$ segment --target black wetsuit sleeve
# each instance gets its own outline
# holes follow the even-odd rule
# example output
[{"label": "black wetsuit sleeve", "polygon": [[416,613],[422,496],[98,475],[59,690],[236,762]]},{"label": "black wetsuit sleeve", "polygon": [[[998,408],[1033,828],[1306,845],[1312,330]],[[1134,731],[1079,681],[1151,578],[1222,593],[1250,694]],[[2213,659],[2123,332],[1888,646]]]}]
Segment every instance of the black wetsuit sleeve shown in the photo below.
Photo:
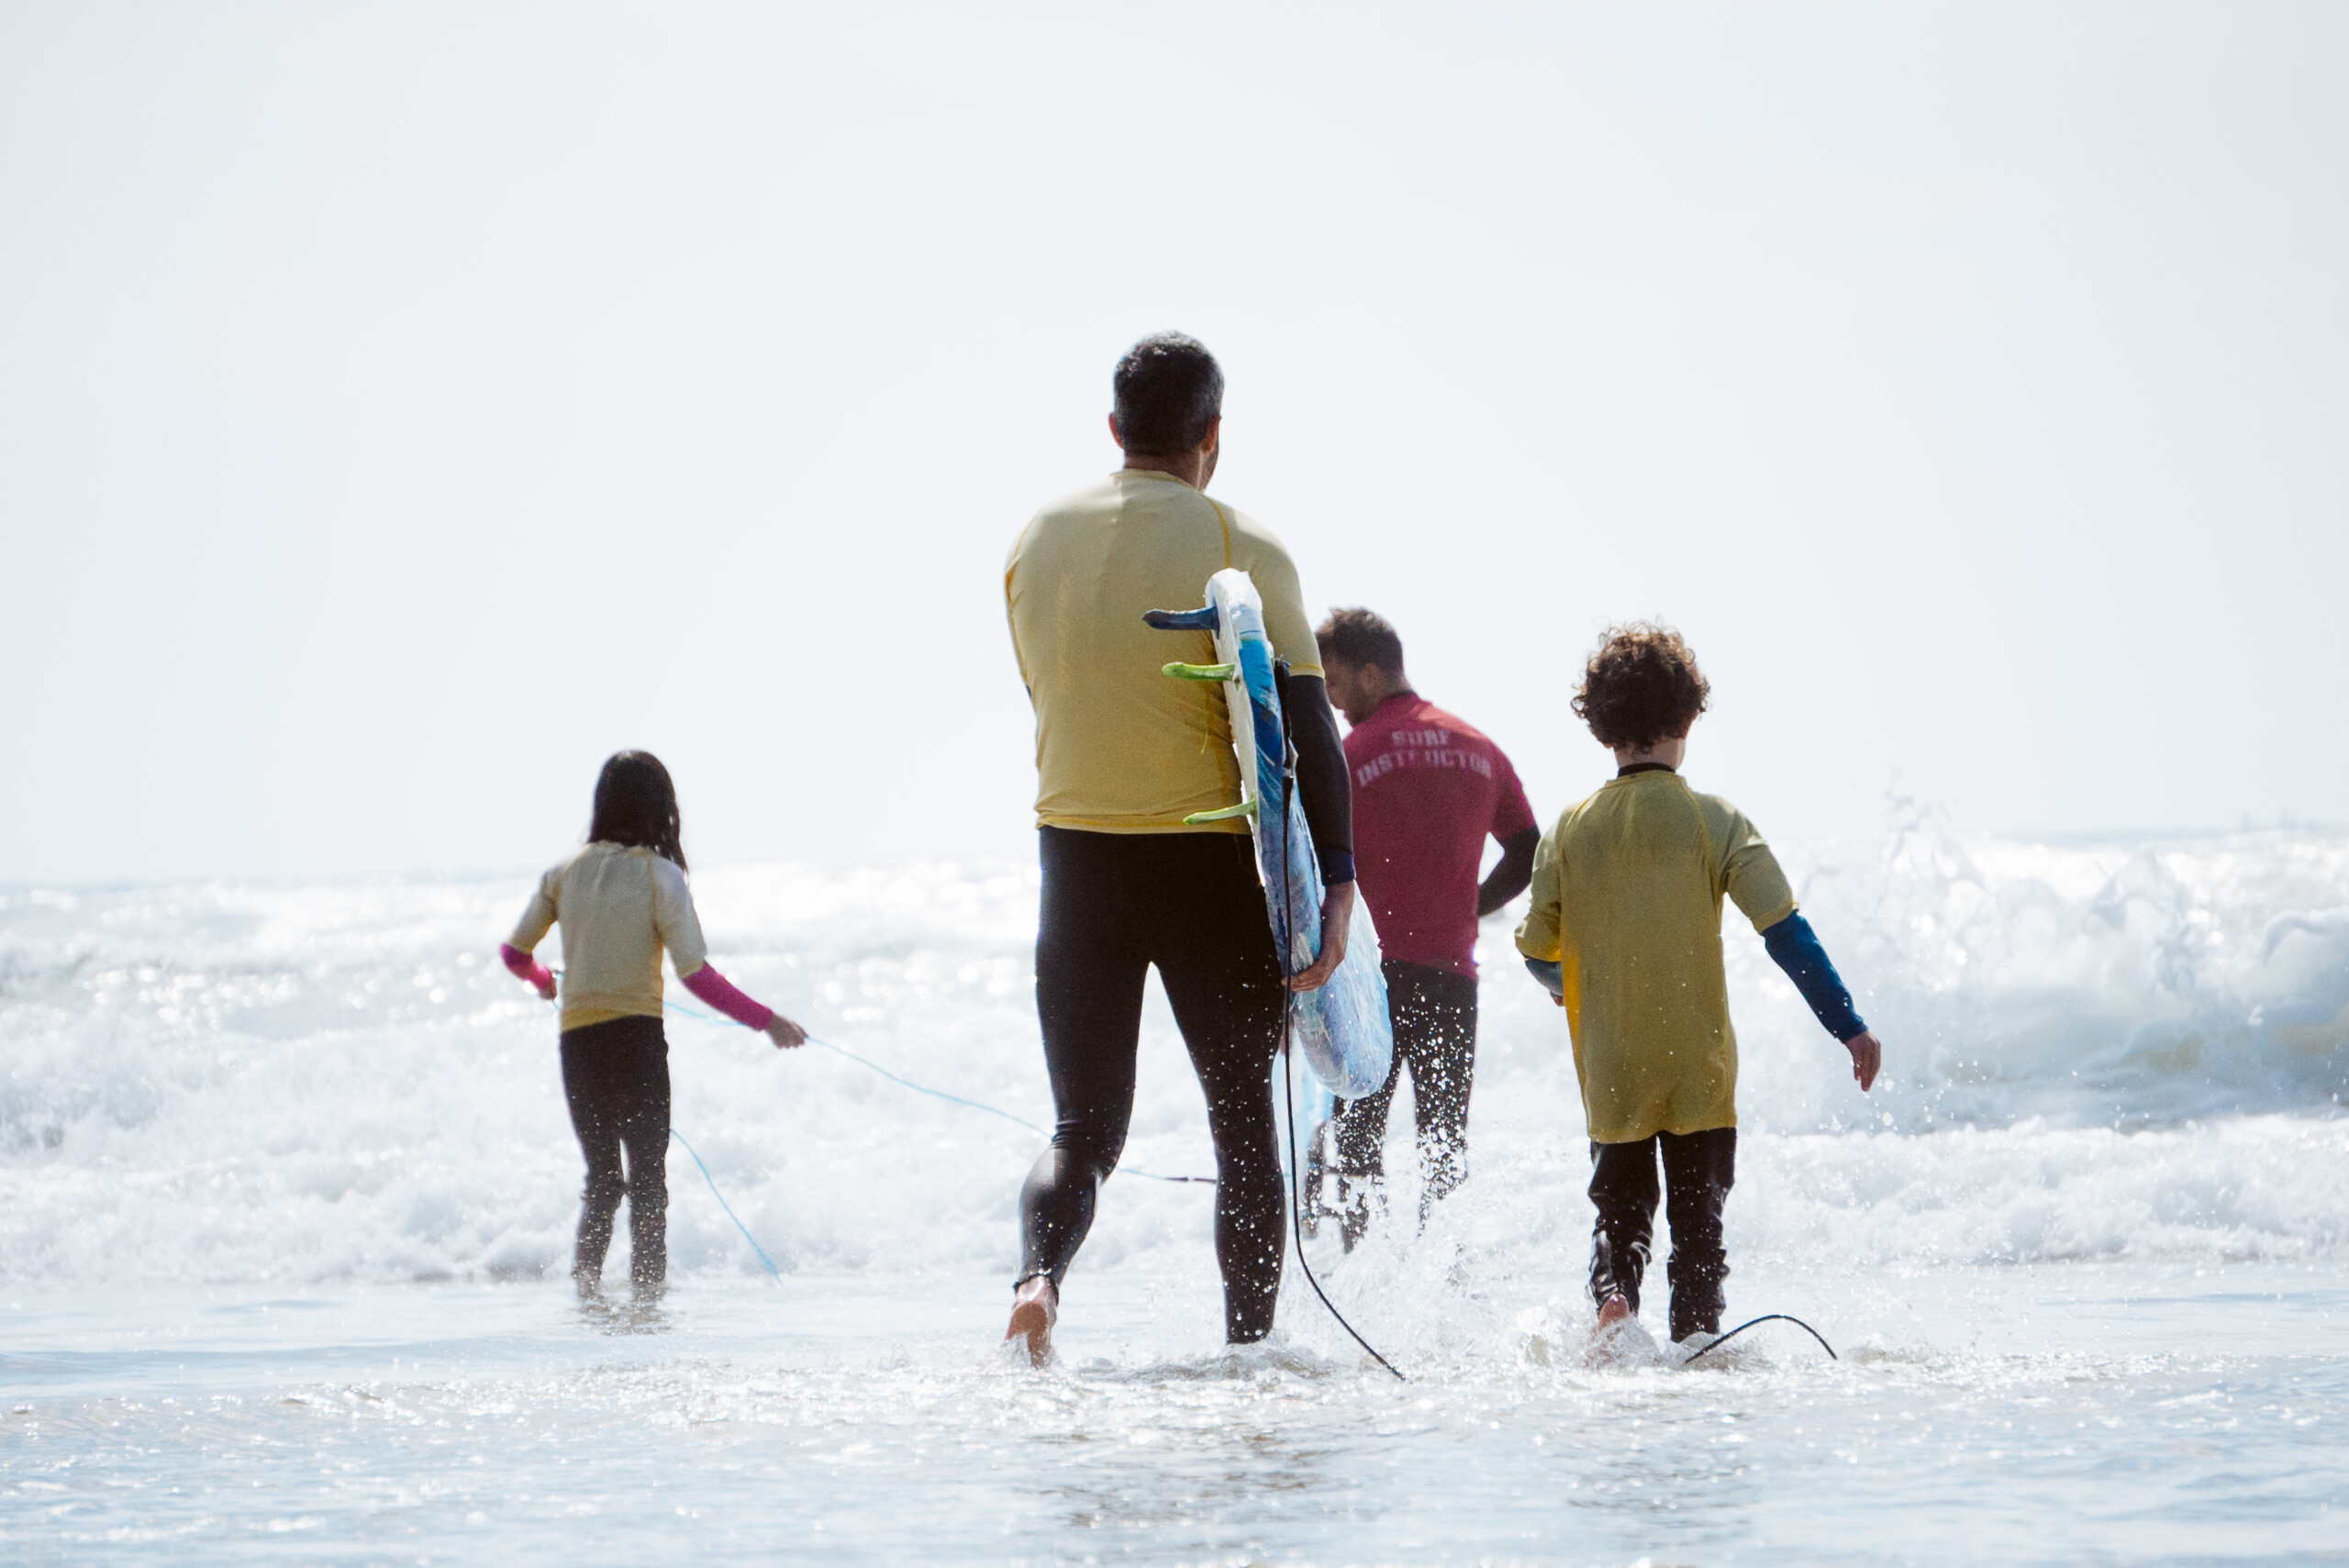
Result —
[{"label": "black wetsuit sleeve", "polygon": [[1854,1008],[1852,997],[1825,953],[1812,928],[1798,911],[1772,925],[1763,934],[1766,951],[1793,982],[1820,1023],[1839,1041],[1847,1041],[1866,1031],[1866,1026]]},{"label": "black wetsuit sleeve", "polygon": [[1503,841],[1503,854],[1479,887],[1476,909],[1479,919],[1497,911],[1531,884],[1533,862],[1541,837],[1540,828],[1528,828]]},{"label": "black wetsuit sleeve", "polygon": [[1304,812],[1325,884],[1332,885],[1355,880],[1351,818],[1351,780],[1336,721],[1321,676],[1291,675],[1286,698],[1297,758],[1297,769]]}]

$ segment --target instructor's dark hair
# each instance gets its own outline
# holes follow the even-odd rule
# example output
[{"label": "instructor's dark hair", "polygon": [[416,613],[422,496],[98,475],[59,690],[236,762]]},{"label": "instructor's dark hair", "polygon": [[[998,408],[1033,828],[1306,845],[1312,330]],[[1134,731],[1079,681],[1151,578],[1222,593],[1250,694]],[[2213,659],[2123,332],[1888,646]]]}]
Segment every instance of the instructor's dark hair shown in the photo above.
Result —
[{"label": "instructor's dark hair", "polygon": [[615,753],[603,766],[596,786],[588,841],[647,847],[684,870],[688,868],[681,840],[681,816],[670,774],[657,757],[647,751],[629,750]]},{"label": "instructor's dark hair", "polygon": [[1399,674],[1404,669],[1403,648],[1398,635],[1389,621],[1365,607],[1335,607],[1315,633],[1324,664],[1334,659],[1354,666],[1373,665],[1390,674]]},{"label": "instructor's dark hair", "polygon": [[1586,664],[1584,681],[1571,706],[1603,746],[1639,749],[1683,736],[1708,705],[1709,689],[1691,651],[1676,630],[1660,624],[1639,622],[1609,628]]},{"label": "instructor's dark hair", "polygon": [[1199,341],[1180,333],[1169,332],[1148,336],[1133,345],[1119,361],[1113,373],[1113,406],[1124,451],[1135,455],[1174,455],[1197,450],[1219,415],[1224,378],[1212,354]]}]

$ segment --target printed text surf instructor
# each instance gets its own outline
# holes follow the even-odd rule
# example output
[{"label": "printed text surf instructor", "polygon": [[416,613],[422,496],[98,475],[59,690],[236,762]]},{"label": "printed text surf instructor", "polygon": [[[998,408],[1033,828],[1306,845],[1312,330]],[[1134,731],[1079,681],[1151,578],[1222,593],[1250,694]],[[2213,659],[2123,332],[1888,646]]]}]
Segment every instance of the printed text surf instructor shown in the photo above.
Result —
[{"label": "printed text surf instructor", "polygon": [[1328,885],[1321,953],[1289,984],[1301,990],[1323,984],[1343,957],[1354,898],[1348,773],[1296,570],[1279,541],[1250,518],[1203,494],[1219,456],[1221,370],[1202,344],[1175,333],[1139,341],[1115,367],[1110,432],[1126,455],[1122,469],[1044,507],[1019,536],[1004,578],[1014,649],[1035,709],[1041,897],[1036,963],[1039,1018],[1056,1110],[1056,1133],[1022,1189],[1023,1259],[1008,1339],[1021,1338],[1039,1363],[1048,1357],[1062,1281],[1090,1225],[1098,1185],[1117,1165],[1131,1115],[1143,981],[1155,965],[1205,1094],[1217,1159],[1216,1240],[1230,1341],[1254,1342],[1270,1330],[1284,1256],[1283,1204],[1269,1082],[1286,1002],[1245,822],[1185,823],[1186,816],[1235,804],[1241,794],[1223,693],[1212,684],[1174,682],[1160,673],[1169,659],[1214,660],[1208,633],[1192,647],[1143,623],[1145,611],[1197,606],[1210,574],[1230,566],[1251,573],[1276,658],[1290,664],[1289,703],[1303,806]]}]

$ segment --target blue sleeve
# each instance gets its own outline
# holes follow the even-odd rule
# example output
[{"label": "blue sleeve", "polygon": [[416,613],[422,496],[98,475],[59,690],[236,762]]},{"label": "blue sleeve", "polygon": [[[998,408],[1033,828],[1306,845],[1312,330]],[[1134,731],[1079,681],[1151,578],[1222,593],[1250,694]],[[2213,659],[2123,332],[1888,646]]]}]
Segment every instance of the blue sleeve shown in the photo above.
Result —
[{"label": "blue sleeve", "polygon": [[1798,911],[1770,926],[1763,934],[1766,951],[1796,986],[1820,1023],[1839,1041],[1846,1041],[1865,1031],[1866,1026],[1854,1010],[1850,994],[1838,975],[1811,927]]}]

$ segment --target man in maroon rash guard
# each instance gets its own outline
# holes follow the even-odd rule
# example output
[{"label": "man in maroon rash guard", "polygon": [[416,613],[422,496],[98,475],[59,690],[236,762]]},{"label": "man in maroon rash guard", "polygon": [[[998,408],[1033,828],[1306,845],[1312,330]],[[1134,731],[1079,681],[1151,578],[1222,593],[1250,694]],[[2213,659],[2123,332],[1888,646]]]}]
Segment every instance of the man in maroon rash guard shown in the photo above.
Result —
[{"label": "man in maroon rash guard", "polygon": [[[1508,757],[1482,733],[1416,695],[1405,673],[1400,639],[1389,623],[1364,608],[1337,609],[1317,631],[1330,696],[1352,727],[1343,745],[1351,776],[1357,880],[1382,946],[1396,1048],[1394,1068],[1379,1091],[1339,1107],[1335,1121],[1343,1240],[1350,1251],[1369,1223],[1383,1174],[1382,1146],[1392,1097],[1407,1064],[1412,1077],[1419,1149],[1424,1168],[1419,1220],[1465,1176],[1467,1114],[1473,1078],[1477,1008],[1474,949],[1478,921],[1526,889],[1541,830]],[[1478,872],[1487,834],[1502,845],[1502,856],[1480,885]]]}]

